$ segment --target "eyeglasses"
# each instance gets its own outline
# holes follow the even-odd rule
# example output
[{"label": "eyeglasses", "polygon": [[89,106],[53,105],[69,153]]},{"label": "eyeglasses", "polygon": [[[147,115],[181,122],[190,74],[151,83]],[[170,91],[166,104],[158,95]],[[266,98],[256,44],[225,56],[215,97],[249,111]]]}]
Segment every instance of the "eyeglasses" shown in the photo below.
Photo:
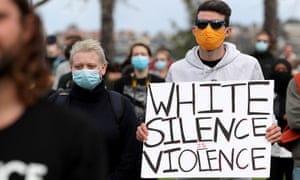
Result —
[{"label": "eyeglasses", "polygon": [[202,29],[206,28],[209,23],[211,27],[215,30],[220,29],[224,24],[225,26],[225,21],[223,20],[208,20],[196,19],[195,24],[199,29]]}]

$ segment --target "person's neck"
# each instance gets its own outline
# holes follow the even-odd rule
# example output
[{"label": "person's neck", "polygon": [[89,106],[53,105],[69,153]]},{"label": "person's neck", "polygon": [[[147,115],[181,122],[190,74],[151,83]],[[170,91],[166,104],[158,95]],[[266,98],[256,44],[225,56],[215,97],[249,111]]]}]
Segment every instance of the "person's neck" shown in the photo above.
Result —
[{"label": "person's neck", "polygon": [[224,44],[222,45],[218,48],[213,50],[208,51],[203,49],[200,46],[199,48],[198,55],[200,58],[201,59],[207,61],[213,61],[222,59],[225,54],[225,49]]},{"label": "person's neck", "polygon": [[166,77],[168,70],[167,68],[164,69],[159,71],[159,76],[164,79]]},{"label": "person's neck", "polygon": [[149,71],[147,67],[146,69],[145,69],[142,71],[134,70],[134,74],[137,79],[139,79],[146,78],[148,75],[148,71]]},{"label": "person's neck", "polygon": [[25,109],[25,105],[20,101],[17,94],[17,90],[13,82],[6,78],[2,78],[4,79],[0,79],[0,130],[5,128],[11,125],[17,121],[18,119],[23,113]]}]

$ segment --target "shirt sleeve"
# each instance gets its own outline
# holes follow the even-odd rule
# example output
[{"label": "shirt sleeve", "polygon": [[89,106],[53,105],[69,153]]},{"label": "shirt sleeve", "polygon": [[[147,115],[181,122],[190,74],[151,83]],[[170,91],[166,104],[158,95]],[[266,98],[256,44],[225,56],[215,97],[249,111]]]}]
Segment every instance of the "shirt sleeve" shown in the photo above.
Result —
[{"label": "shirt sleeve", "polygon": [[294,79],[292,79],[289,84],[287,90],[286,109],[287,119],[289,127],[294,130],[300,130],[300,94],[298,93],[298,89],[296,83]]}]

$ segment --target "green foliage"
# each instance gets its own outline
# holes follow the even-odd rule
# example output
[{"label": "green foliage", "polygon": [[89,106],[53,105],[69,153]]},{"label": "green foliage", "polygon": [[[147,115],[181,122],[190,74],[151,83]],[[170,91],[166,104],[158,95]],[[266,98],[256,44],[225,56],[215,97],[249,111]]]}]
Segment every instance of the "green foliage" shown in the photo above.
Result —
[{"label": "green foliage", "polygon": [[[185,30],[180,30],[178,29],[177,33],[173,36],[171,42],[172,40],[173,46],[173,50],[172,54],[175,59],[179,59],[184,57],[186,52],[194,46],[196,45],[194,37],[191,31],[191,29]],[[188,17],[187,21],[189,22],[191,26],[190,26],[191,28],[193,24],[195,19],[197,9],[202,0],[183,0],[184,5],[185,4]],[[174,22],[175,25],[174,25],[176,29],[176,22]]]},{"label": "green foliage", "polygon": [[195,45],[195,40],[193,35],[192,34],[191,30],[187,30],[185,31],[180,31],[178,32],[173,36],[171,40],[173,44],[173,53],[172,51],[173,56],[176,60],[184,57],[186,52]]}]

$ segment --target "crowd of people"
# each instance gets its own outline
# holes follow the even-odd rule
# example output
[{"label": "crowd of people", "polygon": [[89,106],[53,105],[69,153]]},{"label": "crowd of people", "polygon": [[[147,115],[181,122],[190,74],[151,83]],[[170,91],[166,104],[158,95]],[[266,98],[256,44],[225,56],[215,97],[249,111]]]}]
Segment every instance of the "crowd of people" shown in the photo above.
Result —
[{"label": "crowd of people", "polygon": [[[276,57],[271,51],[270,35],[262,30],[255,38],[255,52],[250,55],[240,52],[234,44],[224,40],[233,32],[230,25],[231,8],[222,0],[212,0],[203,2],[197,10],[191,32],[195,38],[196,45],[190,49],[182,59],[177,60],[172,58],[171,50],[161,47],[152,54],[150,45],[142,42],[131,44],[126,58],[108,62],[101,44],[98,40],[84,38],[77,34],[65,37],[64,49],[60,48],[57,38],[53,35],[45,36],[42,22],[27,0],[0,0],[0,78],[0,177],[8,180],[22,179],[69,180],[141,180],[141,170],[142,146],[148,135],[148,130],[145,124],[147,89],[150,83],[205,81],[251,80],[274,80],[274,123],[266,129],[266,139],[272,144],[270,176],[268,180],[300,180],[299,146],[300,140],[295,141],[291,151],[280,145],[282,131],[287,125],[299,132],[300,112],[300,93],[297,81],[294,77],[297,67],[297,59],[290,44],[285,45],[282,55]],[[246,180],[252,178],[232,178]],[[216,178],[225,180],[231,178]]]}]

